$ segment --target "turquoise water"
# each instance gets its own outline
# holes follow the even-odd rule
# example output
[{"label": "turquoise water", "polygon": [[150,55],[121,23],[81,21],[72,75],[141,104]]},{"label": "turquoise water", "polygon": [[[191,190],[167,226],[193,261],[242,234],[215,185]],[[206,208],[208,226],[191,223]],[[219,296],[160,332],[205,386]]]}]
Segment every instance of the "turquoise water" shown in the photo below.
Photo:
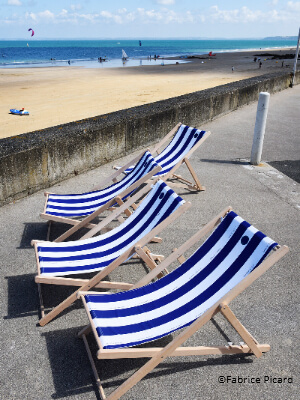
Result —
[{"label": "turquoise water", "polygon": [[[24,41],[0,41],[0,67],[31,67],[68,65],[81,66],[118,66],[122,65],[121,61],[122,49],[124,49],[130,59],[126,66],[153,63],[153,56],[168,57],[175,57],[182,58],[187,55],[206,54],[211,51],[214,52],[228,52],[244,50],[257,50],[269,48],[291,48],[297,46],[297,40],[199,40],[141,40],[141,47],[138,40],[33,40]],[[98,63],[98,57],[105,58],[110,63]],[[151,54],[151,63],[149,58]]]}]

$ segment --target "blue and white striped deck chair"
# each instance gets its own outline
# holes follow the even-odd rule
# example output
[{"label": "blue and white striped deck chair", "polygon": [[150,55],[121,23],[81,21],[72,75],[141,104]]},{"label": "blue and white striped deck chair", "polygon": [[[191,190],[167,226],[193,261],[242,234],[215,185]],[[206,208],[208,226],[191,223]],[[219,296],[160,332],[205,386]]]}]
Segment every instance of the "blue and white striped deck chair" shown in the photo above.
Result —
[{"label": "blue and white striped deck chair", "polygon": [[[64,240],[80,228],[85,227],[90,228],[95,226],[90,222],[102,213],[116,204],[116,197],[119,205],[138,188],[155,174],[162,169],[155,161],[149,151],[147,151],[134,159],[138,162],[130,173],[118,182],[115,178],[122,173],[119,171],[108,178],[103,182],[102,187],[109,182],[113,181],[116,182],[102,190],[97,188],[90,192],[79,194],[54,194],[46,192],[46,199],[44,211],[40,216],[44,219],[51,221],[61,222],[73,225],[73,227],[54,241],[59,242]],[[86,216],[89,217],[79,220],[74,218],[82,218]],[[130,210],[126,210],[127,216]]]},{"label": "blue and white striped deck chair", "polygon": [[[190,203],[186,202],[164,183],[159,179],[154,185],[150,183],[131,197],[108,217],[109,222],[133,203],[141,196],[148,193],[133,213],[117,227],[103,234],[85,239],[59,243],[35,240],[31,242],[35,249],[38,271],[35,280],[38,284],[40,294],[42,318],[39,325],[44,325],[76,300],[76,292],[46,315],[44,315],[41,291],[41,283],[49,284],[79,286],[83,290],[89,290],[95,287],[106,288],[128,289],[132,287],[132,284],[120,282],[105,282],[101,280],[121,264],[136,254],[152,269],[157,266],[152,255],[146,245],[151,241],[154,236],[190,207]],[[96,273],[94,277],[90,279],[71,279],[73,275],[91,273]],[[89,234],[95,235],[105,221],[101,221],[100,226],[90,230]]]},{"label": "blue and white striped deck chair", "polygon": [[[157,269],[152,271],[129,291],[104,295],[92,292],[78,294],[83,300],[89,319],[89,325],[79,333],[87,347],[86,334],[92,330],[99,347],[97,359],[128,358],[148,357],[151,359],[106,398],[94,363],[90,356],[100,393],[104,398],[117,399],[127,391],[168,356],[176,356],[222,354],[253,353],[258,357],[270,349],[270,345],[260,344],[249,334],[227,305],[289,250],[285,245],[281,247],[271,239],[256,229],[236,214],[228,207],[159,265]],[[179,347],[219,311],[226,318],[244,340],[237,346],[230,342],[225,346],[203,347]],[[134,346],[153,341],[183,328],[183,329],[165,348]],[[219,221],[218,226],[203,244],[185,261],[182,254],[212,230]],[[179,258],[181,265],[165,276],[151,283],[157,273]],[[88,346],[87,351],[91,354]]]},{"label": "blue and white striped deck chair", "polygon": [[[167,183],[178,187],[182,187],[191,190],[204,191],[205,187],[201,185],[196,173],[189,160],[190,157],[197,148],[207,139],[211,132],[196,129],[179,123],[159,142],[151,152],[153,155],[157,154],[154,158],[155,162],[163,168],[154,177],[160,176],[166,181],[171,179],[172,183]],[[175,174],[176,171],[182,164],[186,165],[192,177],[194,182],[188,180],[179,175]],[[125,169],[123,173],[129,173],[134,168],[134,164]],[[170,141],[168,145],[160,152],[160,148]],[[180,183],[173,182],[174,179],[180,182]],[[113,167],[117,169],[118,167]]]}]

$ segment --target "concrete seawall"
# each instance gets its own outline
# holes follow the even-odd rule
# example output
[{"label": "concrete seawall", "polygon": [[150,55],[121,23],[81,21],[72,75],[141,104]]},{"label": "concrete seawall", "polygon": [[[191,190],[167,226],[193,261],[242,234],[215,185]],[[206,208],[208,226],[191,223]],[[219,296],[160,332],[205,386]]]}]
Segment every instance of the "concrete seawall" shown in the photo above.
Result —
[{"label": "concrete seawall", "polygon": [[[265,91],[273,93],[286,89],[290,86],[291,77],[289,72],[280,72],[256,77],[209,89],[153,103],[53,127],[3,139],[0,140],[0,205],[16,200],[68,178],[116,159],[155,142],[162,137],[179,122],[200,128],[205,129],[205,122],[257,100],[260,92]],[[295,78],[294,84],[300,83],[300,71],[298,71]]]}]

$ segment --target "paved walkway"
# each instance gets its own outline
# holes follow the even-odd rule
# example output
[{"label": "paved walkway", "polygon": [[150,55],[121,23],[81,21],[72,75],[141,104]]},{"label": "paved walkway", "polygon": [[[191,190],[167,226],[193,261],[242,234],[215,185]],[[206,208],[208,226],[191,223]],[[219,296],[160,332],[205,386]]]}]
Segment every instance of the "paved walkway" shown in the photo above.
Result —
[{"label": "paved walkway", "polygon": [[[299,200],[299,183],[266,164],[260,167],[252,168],[247,162],[250,156],[257,104],[252,104],[209,123],[202,127],[214,132],[191,159],[201,181],[208,188],[205,192],[194,194],[182,192],[184,199],[191,201],[193,206],[185,215],[162,234],[165,242],[151,246],[153,250],[165,254],[191,236],[206,222],[226,206],[231,204],[236,212],[281,244],[287,244],[290,248],[289,254],[233,302],[232,309],[255,337],[262,343],[270,343],[271,351],[258,360],[253,357],[188,357],[168,359],[126,394],[123,399],[179,400],[183,398],[198,399],[296,399],[299,376],[299,362],[297,352],[299,348],[299,315],[295,306],[299,301]],[[36,271],[34,252],[30,245],[31,239],[45,239],[47,226],[39,217],[44,201],[44,193],[40,192],[0,209],[1,247],[1,335],[0,398],[17,400],[78,399],[96,399],[95,387],[90,366],[81,340],[77,339],[76,334],[87,322],[86,315],[79,303],[44,328],[37,326],[38,316],[38,294],[34,278]],[[271,96],[263,156],[263,162],[294,162],[299,158],[300,104],[300,85]],[[111,391],[125,377],[142,364],[144,360],[117,360],[97,363],[107,391]],[[240,341],[221,317],[217,317],[189,341],[189,345],[227,344],[227,335],[236,343]],[[112,163],[71,179],[51,188],[55,192],[75,192],[89,190],[111,172]],[[143,268],[134,264],[135,277],[127,268],[120,268],[117,273],[123,280],[134,281],[144,274]],[[66,289],[46,287],[47,305],[52,305],[65,295]],[[220,376],[245,377],[245,383],[220,383]],[[294,382],[280,384],[273,380],[286,377]],[[251,383],[250,378],[260,378],[261,383]],[[133,156],[117,161],[122,163]],[[167,344],[169,337],[161,341]]]}]

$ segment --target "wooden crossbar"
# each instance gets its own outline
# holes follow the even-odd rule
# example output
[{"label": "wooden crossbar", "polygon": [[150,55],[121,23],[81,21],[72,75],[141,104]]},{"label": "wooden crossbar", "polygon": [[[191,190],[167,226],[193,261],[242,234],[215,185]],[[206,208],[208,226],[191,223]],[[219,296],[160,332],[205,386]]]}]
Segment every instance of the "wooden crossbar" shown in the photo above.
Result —
[{"label": "wooden crossbar", "polygon": [[[178,356],[215,355],[240,354],[252,354],[253,352],[251,348],[247,345],[234,345],[230,346],[223,345],[225,346],[206,346],[184,347],[180,347],[176,348],[170,356]],[[108,350],[104,349],[97,352],[97,359],[111,359],[134,358],[150,358],[158,353],[164,349],[156,346],[155,348],[142,348],[116,349],[112,349]],[[271,349],[269,344],[258,344],[257,347],[262,353],[267,352]]]}]

